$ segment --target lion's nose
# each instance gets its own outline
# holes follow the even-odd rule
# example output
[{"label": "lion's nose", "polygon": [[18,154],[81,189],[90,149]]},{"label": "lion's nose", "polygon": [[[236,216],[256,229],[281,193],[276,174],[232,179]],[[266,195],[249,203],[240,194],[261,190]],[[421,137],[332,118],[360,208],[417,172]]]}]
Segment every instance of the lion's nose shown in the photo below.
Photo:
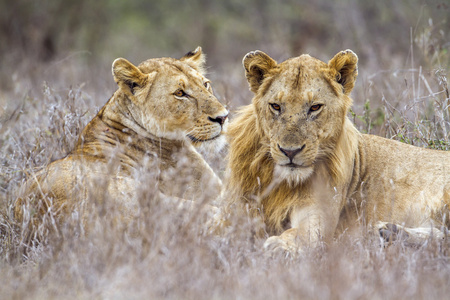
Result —
[{"label": "lion's nose", "polygon": [[290,159],[291,162],[293,162],[294,157],[299,153],[305,148],[305,145],[299,148],[291,150],[284,149],[282,148],[278,145],[279,150]]},{"label": "lion's nose", "polygon": [[224,116],[219,116],[215,118],[208,117],[208,118],[210,121],[219,123],[222,126],[224,124],[226,119],[227,119],[228,115],[228,114]]}]

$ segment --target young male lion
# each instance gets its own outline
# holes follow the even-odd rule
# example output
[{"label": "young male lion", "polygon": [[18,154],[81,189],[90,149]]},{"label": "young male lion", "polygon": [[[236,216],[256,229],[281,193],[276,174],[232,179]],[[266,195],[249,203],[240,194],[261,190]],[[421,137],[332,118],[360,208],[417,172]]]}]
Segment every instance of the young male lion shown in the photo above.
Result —
[{"label": "young male lion", "polygon": [[[376,225],[381,232],[397,233],[401,230],[413,241],[434,234],[442,235],[434,226],[449,225],[450,183],[450,154],[442,151],[427,150],[376,136],[359,133],[346,115],[353,101],[349,96],[354,86],[357,75],[357,56],[350,49],[338,53],[327,64],[306,54],[279,64],[262,51],[250,52],[242,59],[250,89],[255,95],[251,104],[242,108],[239,114],[230,125],[228,131],[230,146],[227,187],[232,204],[245,204],[255,208],[254,213],[262,216],[269,236],[264,246],[271,250],[284,250],[295,253],[303,245],[315,246],[319,240],[330,240],[337,232],[357,227],[356,224]],[[405,226],[427,228],[410,229]]]},{"label": "young male lion", "polygon": [[[143,189],[160,191],[166,195],[192,200],[198,197],[217,198],[221,189],[221,181],[192,145],[213,144],[219,146],[224,143],[224,138],[221,134],[227,122],[228,112],[213,94],[210,82],[204,75],[205,58],[200,47],[178,60],[170,58],[149,59],[143,62],[137,67],[123,58],[118,58],[113,62],[112,69],[113,76],[118,85],[118,89],[90,123],[84,128],[73,151],[64,158],[53,162],[36,174],[31,174],[15,206],[15,216],[17,220],[27,222],[33,217],[41,217],[46,214],[56,215],[57,219],[61,221],[84,199],[99,199],[107,195],[108,201],[115,201],[125,218],[131,218],[137,209],[139,201],[136,192]],[[144,181],[145,173],[155,174],[155,182]]]}]

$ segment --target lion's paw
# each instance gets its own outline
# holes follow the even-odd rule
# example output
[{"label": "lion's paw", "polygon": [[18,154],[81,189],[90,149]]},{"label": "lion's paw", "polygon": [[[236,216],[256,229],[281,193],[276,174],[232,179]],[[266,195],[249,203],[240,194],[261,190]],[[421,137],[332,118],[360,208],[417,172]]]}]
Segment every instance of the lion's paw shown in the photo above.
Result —
[{"label": "lion's paw", "polygon": [[375,226],[378,231],[381,238],[386,242],[392,242],[396,240],[400,240],[409,238],[408,237],[408,232],[404,231],[402,226],[391,223],[383,222],[378,222]]},{"label": "lion's paw", "polygon": [[272,236],[267,239],[264,244],[264,249],[267,255],[273,257],[273,256],[282,255],[286,257],[294,257],[298,255],[301,251],[301,249],[298,244],[295,240],[286,238],[282,236]]},{"label": "lion's paw", "polygon": [[419,245],[424,243],[428,240],[432,238],[438,240],[442,240],[446,237],[446,233],[434,227],[423,227],[411,228],[405,227],[401,225],[385,222],[378,222],[375,226],[379,233],[381,238],[386,242],[401,241],[405,242],[412,245]]}]

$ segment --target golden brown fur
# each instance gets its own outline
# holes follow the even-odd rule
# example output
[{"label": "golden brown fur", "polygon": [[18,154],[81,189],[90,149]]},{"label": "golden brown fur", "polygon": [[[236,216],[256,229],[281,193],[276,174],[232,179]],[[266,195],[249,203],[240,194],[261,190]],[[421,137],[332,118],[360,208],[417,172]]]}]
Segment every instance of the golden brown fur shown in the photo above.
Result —
[{"label": "golden brown fur", "polygon": [[[78,212],[79,204],[90,196],[97,201],[103,198],[107,201],[114,201],[127,219],[134,215],[138,205],[137,192],[144,189],[186,199],[193,200],[199,197],[208,197],[211,201],[219,195],[221,187],[220,180],[192,145],[200,146],[206,144],[218,145],[224,142],[222,131],[227,122],[227,111],[213,95],[209,80],[203,76],[205,59],[200,47],[178,60],[170,58],[151,59],[143,62],[137,67],[122,58],[115,60],[112,67],[112,73],[119,88],[91,122],[82,131],[75,149],[65,158],[52,162],[40,172],[32,175],[23,188],[21,196],[16,204],[15,215],[18,220],[28,222],[31,217],[41,217],[49,212],[62,220],[70,213]],[[154,181],[145,181],[145,174],[153,174]],[[35,209],[40,212],[33,215]]]},{"label": "golden brown fur", "polygon": [[448,221],[448,214],[450,178],[450,153],[423,149],[379,137],[359,133],[346,115],[352,103],[349,95],[354,86],[357,75],[357,57],[350,49],[339,53],[326,64],[306,54],[279,64],[262,51],[249,52],[244,58],[243,63],[251,91],[255,94],[251,104],[242,108],[228,128],[230,146],[227,181],[228,198],[233,206],[239,208],[243,204],[251,205],[253,215],[261,215],[270,238],[265,242],[265,247],[272,250],[279,249],[295,252],[302,242],[315,246],[320,239],[328,240],[336,234],[360,224],[376,225],[380,229],[386,230],[386,224],[377,221],[390,222],[415,227],[436,226]]}]

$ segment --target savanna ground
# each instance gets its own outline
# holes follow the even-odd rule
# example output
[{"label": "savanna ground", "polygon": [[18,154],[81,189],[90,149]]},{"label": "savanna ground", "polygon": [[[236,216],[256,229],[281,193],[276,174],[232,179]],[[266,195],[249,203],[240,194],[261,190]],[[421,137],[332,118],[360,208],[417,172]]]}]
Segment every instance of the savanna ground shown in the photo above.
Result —
[{"label": "savanna ground", "polygon": [[[94,226],[86,235],[77,216],[73,216],[64,227],[55,232],[50,218],[40,229],[41,243],[31,240],[26,230],[12,218],[12,204],[24,180],[52,160],[63,157],[71,150],[81,130],[116,89],[109,69],[115,57],[124,57],[136,64],[147,58],[166,56],[179,57],[200,44],[208,55],[209,75],[218,98],[228,105],[231,112],[251,100],[240,61],[249,50],[261,49],[280,61],[306,52],[326,61],[339,51],[350,48],[359,55],[359,75],[353,95],[354,105],[351,116],[360,130],[423,147],[449,150],[450,121],[448,80],[450,57],[450,5],[449,1],[358,1],[354,0],[324,1],[232,1],[143,1],[62,1],[0,0],[0,7],[0,212],[0,299],[7,299],[104,299],[168,298],[195,299],[227,298],[262,299],[395,299],[406,298],[447,299],[450,294],[450,244],[431,240],[423,245],[413,247],[400,241],[384,246],[376,235],[370,235],[363,228],[361,237],[342,236],[318,249],[305,249],[299,257],[268,257],[262,249],[263,240],[254,239],[251,234],[252,221],[235,218],[233,227],[221,237],[213,237],[204,230],[207,212],[172,211],[160,203],[151,189],[151,178],[142,178],[140,217],[127,228],[114,222],[115,208],[106,201],[88,199],[97,205],[85,215]],[[223,177],[226,150],[209,159],[215,170]]]}]

